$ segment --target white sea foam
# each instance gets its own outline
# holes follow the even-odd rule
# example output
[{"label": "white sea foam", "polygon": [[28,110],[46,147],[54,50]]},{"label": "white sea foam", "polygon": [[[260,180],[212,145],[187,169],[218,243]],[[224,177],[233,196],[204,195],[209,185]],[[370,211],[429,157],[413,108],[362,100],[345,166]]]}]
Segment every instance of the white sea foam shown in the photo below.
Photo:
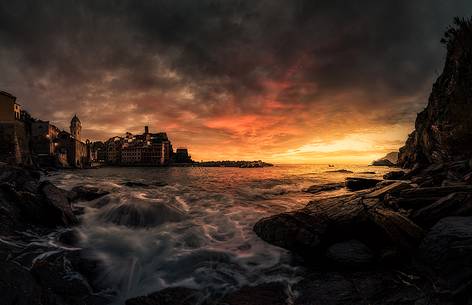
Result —
[{"label": "white sea foam", "polygon": [[[300,268],[291,264],[291,256],[287,251],[270,245],[259,239],[252,230],[253,225],[262,217],[304,206],[313,196],[301,191],[314,183],[328,180],[324,167],[299,166],[256,169],[208,168],[162,168],[156,169],[134,168],[108,168],[86,171],[79,171],[69,174],[60,173],[52,178],[56,184],[69,189],[76,185],[87,183],[109,190],[111,194],[88,203],[81,203],[86,207],[79,230],[81,238],[81,245],[105,265],[99,280],[112,286],[118,293],[117,304],[123,304],[127,298],[147,294],[171,286],[186,286],[205,290],[210,294],[220,294],[245,285],[252,285],[272,281],[284,281],[289,284],[298,281]],[[146,182],[146,187],[121,187],[125,181]],[[167,186],[152,186],[152,181],[166,182]]]}]

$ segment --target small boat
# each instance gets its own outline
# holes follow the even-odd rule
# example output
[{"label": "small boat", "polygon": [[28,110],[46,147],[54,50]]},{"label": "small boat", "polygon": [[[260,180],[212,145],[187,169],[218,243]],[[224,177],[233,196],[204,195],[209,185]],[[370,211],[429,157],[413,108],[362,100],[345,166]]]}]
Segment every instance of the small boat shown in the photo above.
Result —
[{"label": "small boat", "polygon": [[330,167],[334,167],[335,166],[331,164],[327,165]]}]

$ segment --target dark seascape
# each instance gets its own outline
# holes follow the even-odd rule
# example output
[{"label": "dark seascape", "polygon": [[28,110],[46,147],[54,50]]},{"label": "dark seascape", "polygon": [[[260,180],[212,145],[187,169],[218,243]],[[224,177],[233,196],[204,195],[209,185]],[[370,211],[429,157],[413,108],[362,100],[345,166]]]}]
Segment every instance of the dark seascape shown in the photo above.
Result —
[{"label": "dark seascape", "polygon": [[76,228],[80,240],[78,244],[94,257],[103,262],[103,269],[98,281],[107,283],[117,291],[117,305],[129,298],[150,293],[167,287],[182,286],[207,290],[211,294],[221,295],[245,286],[277,281],[283,281],[288,287],[298,281],[303,270],[287,251],[270,245],[259,239],[252,229],[255,223],[263,217],[300,208],[307,204],[309,200],[319,197],[346,194],[346,190],[325,191],[315,195],[304,192],[309,186],[334,182],[343,182],[345,177],[354,173],[337,173],[335,169],[345,169],[355,172],[375,172],[375,174],[356,174],[365,177],[380,177],[389,169],[384,167],[344,166],[333,168],[326,165],[281,165],[273,167],[256,169],[224,168],[108,168],[60,172],[46,177],[58,186],[69,190],[76,186],[92,186],[111,193],[96,200],[76,203],[76,209],[84,209],[80,217],[82,224]]}]

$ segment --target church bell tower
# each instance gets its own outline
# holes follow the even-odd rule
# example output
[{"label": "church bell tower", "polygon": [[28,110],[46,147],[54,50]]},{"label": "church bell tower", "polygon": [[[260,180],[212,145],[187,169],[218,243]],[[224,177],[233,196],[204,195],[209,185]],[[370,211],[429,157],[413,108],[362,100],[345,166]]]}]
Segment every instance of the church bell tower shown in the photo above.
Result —
[{"label": "church bell tower", "polygon": [[70,130],[71,135],[76,139],[76,140],[81,141],[81,130],[82,128],[81,123],[77,115],[74,115],[74,116],[71,121]]}]

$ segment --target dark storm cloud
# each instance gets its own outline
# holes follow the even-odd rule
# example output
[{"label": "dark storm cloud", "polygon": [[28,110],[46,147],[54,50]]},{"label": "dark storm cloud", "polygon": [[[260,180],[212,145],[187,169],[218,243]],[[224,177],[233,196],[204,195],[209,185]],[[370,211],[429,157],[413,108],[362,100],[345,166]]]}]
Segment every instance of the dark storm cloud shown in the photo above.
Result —
[{"label": "dark storm cloud", "polygon": [[[443,32],[454,16],[472,14],[472,4],[469,0],[435,1],[333,1],[299,0],[295,1],[203,0],[187,0],[135,1],[131,0],[71,1],[12,1],[0,0],[0,86],[20,97],[32,112],[43,117],[52,116],[64,126],[70,113],[78,112],[88,120],[91,126],[109,126],[108,130],[90,129],[90,135],[98,137],[113,134],[112,126],[121,126],[122,130],[139,126],[144,120],[155,120],[160,125],[175,123],[175,131],[189,130],[204,133],[201,138],[219,138],[221,133],[220,122],[234,123],[227,116],[240,116],[242,121],[252,121],[247,115],[256,115],[254,126],[261,122],[291,122],[286,128],[298,136],[301,144],[311,138],[301,130],[316,132],[318,124],[337,125],[334,120],[344,115],[353,117],[353,122],[394,124],[413,120],[408,110],[414,113],[423,105],[434,76],[441,68],[444,51],[439,42]],[[270,146],[280,139],[274,135],[263,144]],[[325,121],[310,119],[322,112]],[[237,138],[237,130],[224,130]],[[248,135],[243,125],[241,134]],[[282,120],[294,116],[298,120]]]}]

